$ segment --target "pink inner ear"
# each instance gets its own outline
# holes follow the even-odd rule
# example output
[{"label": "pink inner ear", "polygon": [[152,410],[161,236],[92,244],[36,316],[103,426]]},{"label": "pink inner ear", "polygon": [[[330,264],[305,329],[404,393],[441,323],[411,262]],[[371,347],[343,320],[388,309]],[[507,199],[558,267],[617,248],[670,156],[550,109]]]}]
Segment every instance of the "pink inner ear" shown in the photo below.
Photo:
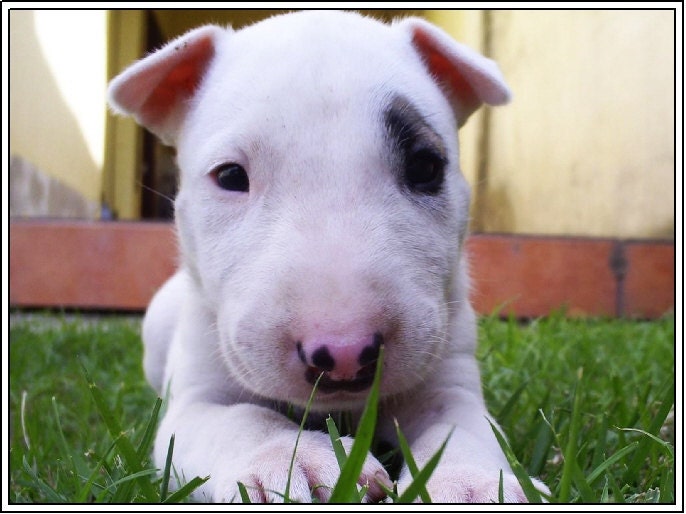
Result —
[{"label": "pink inner ear", "polygon": [[433,76],[441,83],[445,84],[457,100],[459,100],[460,110],[467,115],[479,107],[481,101],[478,95],[467,79],[460,73],[455,64],[448,59],[435,44],[433,38],[418,27],[413,32],[413,42],[416,47],[424,58],[427,65]]},{"label": "pink inner ear", "polygon": [[173,66],[167,74],[158,84],[147,98],[140,110],[140,121],[147,126],[154,126],[162,124],[167,117],[184,101],[192,96],[196,90],[202,78],[208,62],[214,54],[213,38],[205,37],[188,46],[183,46],[175,51],[183,53],[178,58],[177,64]]}]

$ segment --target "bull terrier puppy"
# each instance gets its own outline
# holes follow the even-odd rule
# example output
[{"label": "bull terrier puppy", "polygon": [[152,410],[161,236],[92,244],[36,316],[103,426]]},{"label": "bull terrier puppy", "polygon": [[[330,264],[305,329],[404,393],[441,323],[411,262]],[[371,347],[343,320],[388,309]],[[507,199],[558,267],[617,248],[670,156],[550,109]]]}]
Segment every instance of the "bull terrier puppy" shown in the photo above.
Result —
[{"label": "bull terrier puppy", "polygon": [[[299,425],[284,414],[283,404],[304,407],[320,375],[307,430],[302,433],[290,479],[290,498],[300,502],[327,501],[340,470],[328,435],[315,427],[331,412],[348,411],[359,417],[369,391],[381,346],[384,350],[377,437],[394,443],[396,419],[420,469],[453,431],[442,457],[426,488],[434,502],[497,502],[501,469],[506,502],[527,501],[490,427],[475,356],[476,318],[468,299],[469,281],[464,244],[468,226],[469,188],[460,171],[457,130],[481,104],[505,104],[511,95],[495,63],[458,43],[432,24],[413,17],[389,25],[352,13],[326,11],[279,15],[238,31],[209,25],[191,31],[123,71],[109,86],[110,103],[116,112],[129,115],[176,149],[181,181],[174,210],[181,256],[179,270],[153,298],[144,320],[145,372],[151,384],[169,403],[158,431],[154,455],[156,464],[163,468],[170,437],[175,434],[174,465],[180,477],[211,476],[196,492],[197,499],[218,502],[240,501],[238,482],[244,483],[252,502],[282,502]],[[367,486],[366,501],[382,501],[391,482],[385,468],[369,453],[358,482]],[[412,482],[406,465],[397,478],[400,493]],[[341,439],[349,451],[352,437]]]}]

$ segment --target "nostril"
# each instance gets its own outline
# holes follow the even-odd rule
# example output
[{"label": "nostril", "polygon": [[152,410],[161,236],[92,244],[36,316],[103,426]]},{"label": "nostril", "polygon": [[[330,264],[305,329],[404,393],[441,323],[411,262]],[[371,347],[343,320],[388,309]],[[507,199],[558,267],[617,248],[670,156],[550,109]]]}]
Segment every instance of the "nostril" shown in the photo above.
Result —
[{"label": "nostril", "polygon": [[312,364],[319,369],[325,371],[332,371],[335,367],[335,361],[331,354],[329,350],[326,346],[322,346],[315,351],[312,355]]},{"label": "nostril", "polygon": [[373,343],[371,345],[367,346],[361,351],[359,356],[358,361],[361,366],[366,366],[373,363],[377,360],[379,356],[379,352],[380,348],[383,343],[383,335],[377,332],[374,335]]},{"label": "nostril", "polygon": [[299,340],[296,344],[296,348],[299,359],[305,364],[309,366],[312,366],[322,371],[332,371],[335,366],[335,360],[326,346],[322,346],[312,353],[311,362],[308,362],[307,355],[302,344]]}]

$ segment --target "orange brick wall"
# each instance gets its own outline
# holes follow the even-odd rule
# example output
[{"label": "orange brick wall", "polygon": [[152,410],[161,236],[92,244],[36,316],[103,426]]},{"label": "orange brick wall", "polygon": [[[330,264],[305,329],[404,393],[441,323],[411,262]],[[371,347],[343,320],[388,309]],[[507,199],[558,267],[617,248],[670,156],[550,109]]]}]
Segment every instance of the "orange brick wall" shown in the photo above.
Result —
[{"label": "orange brick wall", "polygon": [[[543,316],[563,306],[570,315],[605,316],[623,315],[631,317],[654,318],[673,310],[675,298],[675,255],[673,242],[618,241],[605,239],[565,238],[487,235],[472,235],[468,244],[473,282],[472,300],[478,312],[489,313],[501,308],[504,314],[513,313],[519,317]],[[10,226],[10,304],[14,307],[59,307],[85,309],[142,311],[156,290],[174,271],[177,259],[176,241],[172,226],[167,223],[111,222],[11,221]]]}]

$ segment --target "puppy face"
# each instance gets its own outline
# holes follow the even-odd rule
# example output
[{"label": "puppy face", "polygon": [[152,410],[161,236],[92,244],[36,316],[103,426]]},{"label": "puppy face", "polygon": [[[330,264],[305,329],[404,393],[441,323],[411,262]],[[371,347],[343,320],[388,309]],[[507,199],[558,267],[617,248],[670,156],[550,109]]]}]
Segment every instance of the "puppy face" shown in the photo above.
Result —
[{"label": "puppy face", "polygon": [[314,377],[324,370],[317,407],[356,405],[364,400],[374,366],[358,355],[369,345],[384,344],[385,354],[382,394],[407,392],[430,373],[434,362],[444,356],[451,311],[450,302],[465,295],[453,290],[468,213],[468,188],[459,171],[456,126],[450,105],[403,33],[372,21],[322,18],[318,23],[293,16],[289,30],[272,30],[268,21],[218,40],[216,55],[193,101],[176,143],[182,178],[175,211],[185,263],[199,284],[208,307],[215,313],[221,356],[231,376],[257,395],[303,404],[308,398]]}]

